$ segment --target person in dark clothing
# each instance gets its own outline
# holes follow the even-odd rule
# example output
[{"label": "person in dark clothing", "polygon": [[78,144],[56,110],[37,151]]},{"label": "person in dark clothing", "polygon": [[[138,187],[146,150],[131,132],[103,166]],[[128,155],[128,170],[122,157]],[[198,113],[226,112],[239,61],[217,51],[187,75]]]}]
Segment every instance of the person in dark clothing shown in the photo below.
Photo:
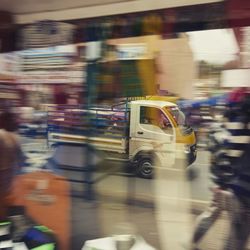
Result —
[{"label": "person in dark clothing", "polygon": [[212,145],[210,149],[212,153],[211,168],[211,172],[213,176],[213,182],[217,185],[213,190],[213,199],[211,204],[205,212],[198,217],[192,240],[192,249],[197,249],[196,246],[198,244],[209,229],[219,217],[222,211],[227,211],[231,222],[230,233],[223,250],[243,250],[246,244],[250,230],[250,221],[249,217],[250,209],[250,170],[249,159],[250,153],[249,149],[250,141],[250,118],[249,111],[250,109],[249,94],[240,102],[234,103],[229,108],[225,115],[227,121],[214,132],[212,136]]},{"label": "person in dark clothing", "polygon": [[233,193],[230,205],[231,214],[230,218],[231,220],[230,231],[226,242],[225,249],[228,250],[233,250],[235,249],[242,250],[246,248],[247,243],[250,233],[250,163],[250,145],[249,143],[243,154],[238,164],[236,178],[234,178],[232,182],[228,185],[233,192]]}]

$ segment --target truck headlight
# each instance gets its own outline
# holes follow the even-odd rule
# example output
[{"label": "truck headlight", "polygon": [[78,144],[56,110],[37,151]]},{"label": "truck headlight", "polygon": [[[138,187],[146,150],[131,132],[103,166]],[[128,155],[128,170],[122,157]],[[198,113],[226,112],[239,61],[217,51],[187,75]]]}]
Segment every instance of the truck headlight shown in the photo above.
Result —
[{"label": "truck headlight", "polygon": [[189,154],[191,150],[190,145],[186,144],[188,145],[184,145],[184,152],[188,154],[188,152]]}]

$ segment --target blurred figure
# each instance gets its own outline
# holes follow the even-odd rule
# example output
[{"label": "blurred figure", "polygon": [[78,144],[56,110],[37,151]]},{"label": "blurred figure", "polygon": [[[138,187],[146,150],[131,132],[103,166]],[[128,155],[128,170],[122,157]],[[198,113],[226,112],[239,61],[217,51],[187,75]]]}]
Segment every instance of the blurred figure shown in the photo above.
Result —
[{"label": "blurred figure", "polygon": [[[235,124],[239,123],[239,127],[233,127],[229,128],[233,136],[238,137],[242,134],[241,139],[238,144],[232,142],[230,146],[229,144],[229,149],[235,152],[231,161],[233,168],[235,165],[234,172],[236,173],[236,177],[229,183],[229,188],[232,190],[235,197],[231,202],[231,208],[232,212],[230,232],[226,243],[225,250],[241,249],[245,249],[247,244],[250,232],[250,164],[249,166],[250,158],[250,95],[249,92],[245,99],[240,106],[239,109],[241,115],[239,120],[235,122]],[[238,162],[237,160],[237,156],[242,156]]]},{"label": "blurred figure", "polygon": [[211,171],[213,175],[213,180],[216,185],[213,189],[213,199],[209,208],[198,217],[192,241],[192,249],[197,249],[196,246],[200,241],[209,229],[219,217],[222,211],[228,211],[230,220],[230,233],[223,250],[241,250],[245,249],[250,231],[250,168],[249,164],[250,160],[250,101],[249,95],[242,97],[244,100],[230,102],[229,109],[225,115],[226,122],[221,126],[217,126],[213,133],[210,143],[210,149],[213,156],[211,163]]},{"label": "blurred figure", "polygon": [[225,246],[224,250],[232,250],[237,249],[242,250],[246,249],[249,236],[250,232],[250,168],[249,164],[250,160],[250,144],[248,144],[247,148],[244,153],[239,162],[237,167],[238,169],[238,173],[237,177],[229,184],[229,188],[233,191],[231,197],[229,206],[231,218],[230,225],[230,230]]},{"label": "blurred figure", "polygon": [[14,114],[9,110],[5,108],[0,115],[0,221],[4,219],[6,215],[6,210],[9,203],[9,199],[11,191],[11,186],[15,174],[18,170],[20,162],[22,156],[20,146],[17,138],[14,132],[17,130],[17,123]]},{"label": "blurred figure", "polygon": [[190,110],[188,115],[186,116],[190,118],[188,120],[188,124],[190,124],[190,125],[194,130],[196,136],[196,140],[199,141],[199,132],[201,131],[199,131],[202,124],[202,119],[200,109],[199,107],[193,107],[195,108],[191,108],[191,110]]}]

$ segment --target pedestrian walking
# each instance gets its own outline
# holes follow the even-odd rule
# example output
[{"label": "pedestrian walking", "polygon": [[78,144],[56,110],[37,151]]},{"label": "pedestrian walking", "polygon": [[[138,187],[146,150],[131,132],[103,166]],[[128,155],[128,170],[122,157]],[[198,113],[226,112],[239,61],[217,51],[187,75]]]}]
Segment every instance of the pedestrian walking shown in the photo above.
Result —
[{"label": "pedestrian walking", "polygon": [[229,109],[225,115],[225,123],[211,133],[210,148],[212,154],[211,163],[211,171],[215,185],[212,189],[213,193],[213,198],[211,203],[207,210],[200,215],[197,219],[192,241],[192,248],[194,249],[211,227],[219,217],[223,211],[227,211],[230,219],[230,232],[228,238],[225,243],[224,250],[243,250],[246,244],[250,230],[250,221],[249,217],[250,205],[250,150],[250,139],[250,99],[248,93],[239,101],[230,103]]}]

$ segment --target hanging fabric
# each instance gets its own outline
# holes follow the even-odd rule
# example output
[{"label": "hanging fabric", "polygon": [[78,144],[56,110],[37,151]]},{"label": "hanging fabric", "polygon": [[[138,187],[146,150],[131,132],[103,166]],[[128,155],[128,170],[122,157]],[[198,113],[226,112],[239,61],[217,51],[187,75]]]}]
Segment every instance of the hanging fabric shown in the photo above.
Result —
[{"label": "hanging fabric", "polygon": [[119,17],[115,19],[113,24],[112,37],[113,38],[120,38],[122,34],[122,20],[123,22],[122,18],[119,18]]},{"label": "hanging fabric", "polygon": [[97,88],[99,84],[99,80],[98,76],[99,72],[99,64],[96,62],[90,62],[92,63],[88,63],[86,71],[87,73],[86,84],[87,82],[87,98],[88,98],[87,102],[89,105],[95,103],[96,103],[97,97]]},{"label": "hanging fabric", "polygon": [[129,36],[129,27],[130,29],[129,25],[128,18],[124,17],[122,18],[121,19],[121,25],[120,23],[121,29],[120,27],[121,31],[120,30],[121,34],[120,37],[123,38]]},{"label": "hanging fabric", "polygon": [[89,22],[87,25],[86,29],[87,37],[87,41],[89,42],[93,41],[97,41],[101,40],[101,31],[100,24],[96,22]]},{"label": "hanging fabric", "polygon": [[142,33],[142,19],[139,15],[139,17],[134,17],[133,20],[133,28],[132,32],[133,32],[132,36],[140,36]]},{"label": "hanging fabric", "polygon": [[99,40],[106,40],[111,38],[112,37],[113,29],[113,24],[111,20],[107,19],[103,21],[101,25],[100,23],[100,33],[101,39]]},{"label": "hanging fabric", "polygon": [[98,78],[99,78],[98,92],[97,97],[98,101],[108,100],[116,98],[120,96],[120,70],[120,66],[119,61],[116,61],[112,60],[114,61],[109,61],[100,63]]},{"label": "hanging fabric", "polygon": [[137,59],[136,64],[138,71],[138,75],[140,78],[141,84],[142,89],[143,87],[143,91],[142,91],[144,95],[153,95],[157,94],[156,75],[156,68],[155,59],[146,59],[142,60],[138,60]]},{"label": "hanging fabric", "polygon": [[163,22],[162,17],[158,14],[149,14],[144,17],[142,23],[143,21],[142,28],[143,34],[146,35],[161,34],[163,29]]},{"label": "hanging fabric", "polygon": [[112,22],[108,19],[106,19],[102,24],[100,27],[101,27],[100,35],[101,47],[101,58],[105,58],[106,52],[107,54],[108,47],[107,40],[111,38],[112,36],[113,30],[113,26]]},{"label": "hanging fabric", "polygon": [[133,18],[131,16],[127,16],[124,20],[123,33],[125,37],[132,37],[133,35]]},{"label": "hanging fabric", "polygon": [[173,9],[168,9],[164,12],[163,21],[164,22],[163,29],[163,39],[172,38],[173,35],[175,31],[176,22],[177,18],[176,15],[176,11]]},{"label": "hanging fabric", "polygon": [[126,97],[139,96],[143,96],[144,94],[142,86],[142,82],[141,82],[139,74],[136,60],[125,60],[120,62],[121,64],[121,80],[122,92],[122,96]]}]

